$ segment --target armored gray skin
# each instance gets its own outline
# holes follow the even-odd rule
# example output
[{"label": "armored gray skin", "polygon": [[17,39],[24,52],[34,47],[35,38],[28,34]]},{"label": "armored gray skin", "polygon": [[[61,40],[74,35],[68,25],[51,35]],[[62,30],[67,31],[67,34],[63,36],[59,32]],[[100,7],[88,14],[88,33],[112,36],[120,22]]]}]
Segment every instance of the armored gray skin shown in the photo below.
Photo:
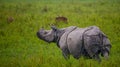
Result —
[{"label": "armored gray skin", "polygon": [[44,30],[43,28],[37,32],[37,35],[40,39],[50,43],[52,42],[57,43],[57,45],[62,51],[62,53],[65,58],[65,59],[69,59],[70,54],[71,55],[75,58],[78,59],[82,56],[89,58],[99,60],[97,61],[101,61],[100,56],[99,58],[99,54],[107,59],[108,58],[111,46],[110,42],[107,36],[101,31],[100,30],[97,26],[92,26],[84,28],[80,28],[75,26],[71,26],[66,28],[58,29],[54,26],[50,27],[53,29],[51,30]]}]

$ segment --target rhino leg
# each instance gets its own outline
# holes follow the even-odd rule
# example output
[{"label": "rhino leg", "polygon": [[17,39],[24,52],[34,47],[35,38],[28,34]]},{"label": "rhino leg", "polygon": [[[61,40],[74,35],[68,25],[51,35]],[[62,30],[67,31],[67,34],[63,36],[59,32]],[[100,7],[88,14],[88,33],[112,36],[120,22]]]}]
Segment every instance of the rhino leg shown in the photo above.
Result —
[{"label": "rhino leg", "polygon": [[109,59],[108,58],[110,52],[111,46],[112,48],[110,41],[106,35],[102,32],[101,31],[103,42],[103,46],[101,50],[101,56],[105,57],[105,59]]},{"label": "rhino leg", "polygon": [[109,58],[108,55],[109,55],[108,52],[106,52],[102,55],[107,59]]},{"label": "rhino leg", "polygon": [[68,49],[62,49],[62,53],[65,59],[68,60],[70,57],[70,53]]},{"label": "rhino leg", "polygon": [[93,56],[93,59],[98,60],[96,61],[101,62],[101,60],[99,56],[99,54],[97,54]]},{"label": "rhino leg", "polygon": [[101,56],[103,56],[107,61],[109,57],[109,53],[107,51],[103,51],[105,52],[102,52]]}]

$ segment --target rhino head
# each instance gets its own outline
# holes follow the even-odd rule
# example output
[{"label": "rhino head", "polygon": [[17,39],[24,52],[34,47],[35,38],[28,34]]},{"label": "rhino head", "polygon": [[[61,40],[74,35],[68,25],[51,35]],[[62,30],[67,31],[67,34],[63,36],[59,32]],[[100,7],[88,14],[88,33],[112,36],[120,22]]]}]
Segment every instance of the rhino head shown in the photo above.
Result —
[{"label": "rhino head", "polygon": [[37,33],[38,38],[40,38],[40,39],[45,41],[49,43],[52,42],[56,42],[57,44],[59,40],[62,35],[65,31],[65,29],[58,29],[54,26],[51,26],[51,30],[44,30],[44,28],[41,28]]},{"label": "rhino head", "polygon": [[41,28],[37,33],[38,38],[40,38],[40,39],[45,41],[49,43],[52,42],[54,42],[55,38],[56,31],[58,30],[55,26],[51,26],[52,30],[44,30],[44,28]]}]

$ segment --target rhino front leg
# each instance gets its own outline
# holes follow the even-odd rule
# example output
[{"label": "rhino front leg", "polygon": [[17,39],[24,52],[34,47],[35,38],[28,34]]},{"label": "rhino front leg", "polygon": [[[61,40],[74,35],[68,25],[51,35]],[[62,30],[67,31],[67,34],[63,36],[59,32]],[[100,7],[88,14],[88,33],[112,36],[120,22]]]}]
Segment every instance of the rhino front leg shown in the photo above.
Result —
[{"label": "rhino front leg", "polygon": [[65,59],[68,60],[70,58],[70,54],[68,49],[62,49],[62,53]]}]

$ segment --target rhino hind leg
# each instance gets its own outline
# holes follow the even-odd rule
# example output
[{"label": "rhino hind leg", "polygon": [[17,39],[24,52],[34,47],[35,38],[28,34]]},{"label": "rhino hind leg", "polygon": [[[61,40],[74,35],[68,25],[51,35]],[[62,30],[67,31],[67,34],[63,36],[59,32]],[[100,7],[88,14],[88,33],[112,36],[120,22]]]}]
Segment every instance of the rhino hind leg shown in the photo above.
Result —
[{"label": "rhino hind leg", "polygon": [[103,46],[101,52],[101,56],[105,57],[107,60],[110,52],[111,46],[112,48],[110,41],[106,35],[102,32],[101,31],[103,42]]},{"label": "rhino hind leg", "polygon": [[95,54],[93,57],[93,59],[98,60],[96,61],[101,62],[101,58],[100,58],[99,54]]},{"label": "rhino hind leg", "polygon": [[109,57],[107,56],[109,55],[108,52],[106,52],[102,55],[104,56],[107,61]]},{"label": "rhino hind leg", "polygon": [[103,33],[102,32],[103,38],[102,36],[103,40],[103,46],[101,50],[101,56],[102,56],[107,60],[108,60],[111,47],[112,47],[110,41],[107,36]]},{"label": "rhino hind leg", "polygon": [[107,61],[109,58],[109,52],[107,51],[102,51],[101,54],[101,56],[105,58]]},{"label": "rhino hind leg", "polygon": [[101,51],[100,45],[101,47],[100,40],[99,36],[95,35],[96,36],[85,36],[84,45],[87,52],[89,56],[93,59],[98,60],[96,61],[101,62],[101,59],[99,55]]}]

